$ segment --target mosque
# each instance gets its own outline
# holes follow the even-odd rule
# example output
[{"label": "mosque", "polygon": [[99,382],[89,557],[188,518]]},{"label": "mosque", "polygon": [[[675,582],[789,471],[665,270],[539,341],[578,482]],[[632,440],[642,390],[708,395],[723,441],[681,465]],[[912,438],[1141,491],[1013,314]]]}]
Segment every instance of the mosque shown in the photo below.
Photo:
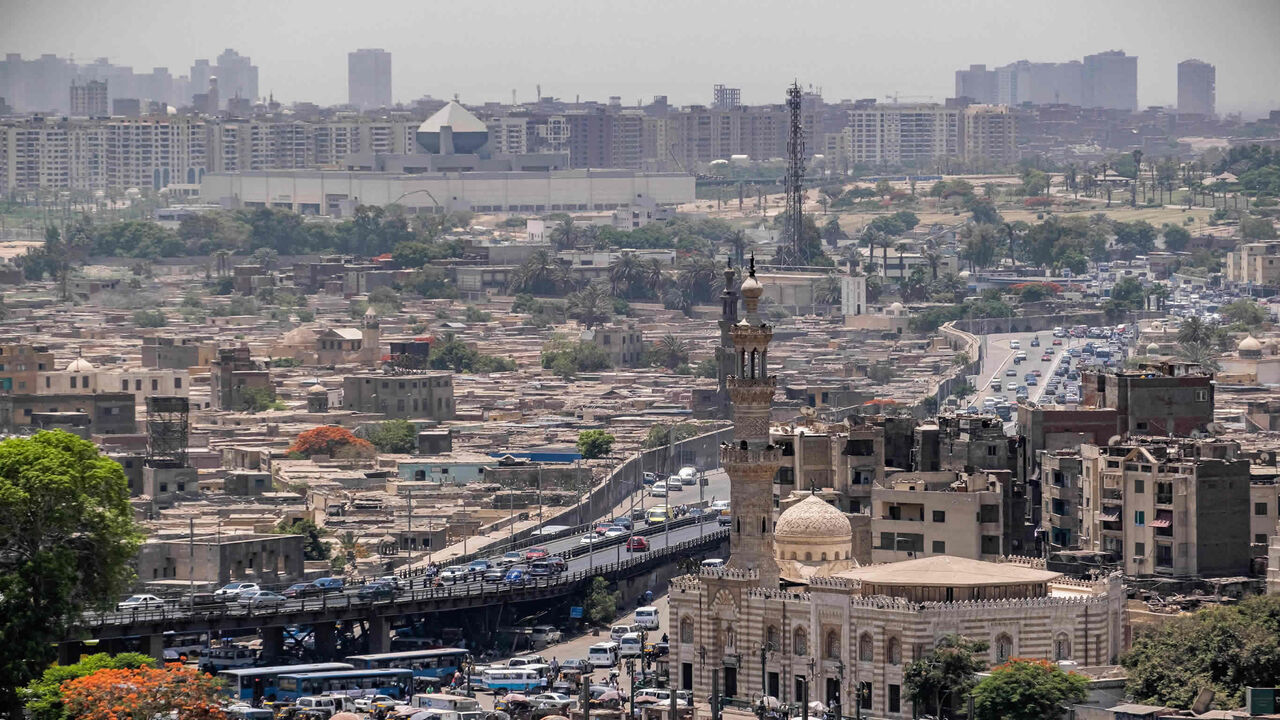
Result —
[{"label": "mosque", "polygon": [[746,316],[726,329],[731,345],[717,352],[734,366],[726,382],[734,426],[734,440],[721,448],[721,462],[730,478],[733,520],[730,530],[730,557],[725,567],[673,579],[670,592],[671,662],[673,682],[702,699],[714,693],[757,703],[766,695],[784,703],[818,701],[847,717],[855,714],[854,702],[866,717],[913,718],[913,708],[903,680],[906,665],[928,653],[940,638],[953,633],[990,643],[988,661],[994,665],[1014,657],[1069,662],[1079,666],[1114,665],[1125,643],[1124,592],[1118,574],[1095,582],[1068,580],[1031,559],[986,562],[944,555],[861,567],[852,554],[853,532],[848,516],[819,496],[807,491],[776,516],[772,479],[782,463],[781,449],[770,442],[770,415],[776,380],[769,372],[769,346],[774,329],[760,318],[759,305],[764,289],[755,275],[754,261],[739,290]]}]

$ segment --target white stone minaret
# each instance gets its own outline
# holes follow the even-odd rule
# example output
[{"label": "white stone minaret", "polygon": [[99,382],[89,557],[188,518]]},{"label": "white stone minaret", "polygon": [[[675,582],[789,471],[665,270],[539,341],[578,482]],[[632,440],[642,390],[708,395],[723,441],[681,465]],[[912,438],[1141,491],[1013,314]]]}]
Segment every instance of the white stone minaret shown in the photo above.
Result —
[{"label": "white stone minaret", "polygon": [[363,318],[361,332],[362,337],[360,357],[362,364],[376,366],[381,358],[380,349],[380,321],[374,309],[371,304],[366,310]]},{"label": "white stone minaret", "polygon": [[769,443],[770,414],[776,379],[768,374],[768,347],[773,335],[773,327],[761,321],[758,311],[763,288],[755,276],[754,257],[740,290],[746,316],[732,328],[731,335],[736,356],[735,373],[727,379],[734,425],[734,441],[722,448],[721,461],[730,479],[733,520],[730,535],[730,568],[757,573],[760,587],[777,589],[779,571],[774,556],[772,539],[773,527],[772,511],[773,479],[781,463],[781,451]]}]

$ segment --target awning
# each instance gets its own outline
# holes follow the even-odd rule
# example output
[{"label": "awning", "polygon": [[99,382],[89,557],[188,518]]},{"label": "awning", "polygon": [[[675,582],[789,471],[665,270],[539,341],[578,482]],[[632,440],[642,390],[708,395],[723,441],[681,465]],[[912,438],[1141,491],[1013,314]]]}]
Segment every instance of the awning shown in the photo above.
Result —
[{"label": "awning", "polygon": [[1099,514],[1099,519],[1104,522],[1117,522],[1120,520],[1120,516],[1118,512],[1114,513],[1103,512]]},{"label": "awning", "polygon": [[1171,527],[1173,519],[1172,511],[1168,510],[1158,510],[1155,519],[1151,521],[1150,526],[1158,528],[1167,528]]}]

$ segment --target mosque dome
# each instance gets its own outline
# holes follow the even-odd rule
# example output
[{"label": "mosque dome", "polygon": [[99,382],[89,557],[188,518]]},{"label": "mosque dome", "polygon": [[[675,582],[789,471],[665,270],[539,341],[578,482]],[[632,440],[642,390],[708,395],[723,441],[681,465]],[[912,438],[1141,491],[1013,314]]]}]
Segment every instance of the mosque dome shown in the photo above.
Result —
[{"label": "mosque dome", "polygon": [[96,371],[96,367],[90,362],[82,357],[77,357],[68,364],[65,371],[69,373],[87,373]]},{"label": "mosque dome", "polygon": [[847,541],[852,535],[851,525],[844,513],[816,495],[811,494],[782,513],[776,522],[774,534],[777,541],[829,541],[833,539],[841,538]]},{"label": "mosque dome", "polygon": [[[420,125],[416,134],[417,142],[425,152],[433,154],[474,154],[489,141],[489,133],[486,124],[456,101],[450,101],[447,105],[439,110]],[[441,149],[441,136],[443,128],[449,128],[453,150]]]},{"label": "mosque dome", "polygon": [[1251,335],[1247,335],[1237,346],[1237,350],[1240,357],[1260,357],[1262,350],[1262,344]]},{"label": "mosque dome", "polygon": [[762,285],[753,274],[749,274],[743,281],[740,287],[741,295],[745,298],[757,299],[761,297],[764,291]]},{"label": "mosque dome", "polygon": [[1160,353],[1160,348],[1158,344],[1153,342],[1149,344],[1146,348],[1146,355],[1156,355]]},{"label": "mosque dome", "polygon": [[905,312],[905,307],[902,303],[894,301],[886,310],[886,314],[892,316],[902,316]]}]

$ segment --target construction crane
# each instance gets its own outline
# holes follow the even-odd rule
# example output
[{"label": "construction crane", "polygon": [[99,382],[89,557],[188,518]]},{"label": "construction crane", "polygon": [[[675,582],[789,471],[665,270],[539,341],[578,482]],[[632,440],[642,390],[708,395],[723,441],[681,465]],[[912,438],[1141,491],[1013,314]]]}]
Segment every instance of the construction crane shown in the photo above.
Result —
[{"label": "construction crane", "polygon": [[894,101],[894,104],[898,104],[901,98],[909,99],[918,99],[932,101],[934,100],[934,96],[917,95],[907,95],[903,96],[896,92],[892,95],[886,95],[885,99]]}]

